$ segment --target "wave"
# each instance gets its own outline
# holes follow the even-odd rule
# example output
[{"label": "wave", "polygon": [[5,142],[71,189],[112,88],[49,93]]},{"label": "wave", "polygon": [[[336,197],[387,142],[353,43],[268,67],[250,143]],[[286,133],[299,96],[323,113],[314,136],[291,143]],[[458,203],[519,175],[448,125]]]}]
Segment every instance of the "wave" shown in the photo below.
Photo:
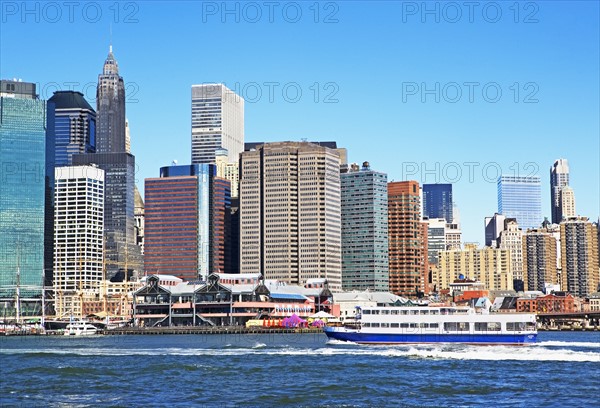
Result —
[{"label": "wave", "polygon": [[253,347],[252,345],[252,349],[259,349],[267,347],[268,346],[264,343],[256,343]]},{"label": "wave", "polygon": [[312,349],[308,348],[274,348],[268,347],[262,343],[257,343],[251,348],[163,348],[141,349],[93,349],[83,348],[63,349],[55,348],[42,350],[36,349],[0,349],[0,354],[26,355],[31,354],[41,355],[80,356],[135,356],[139,355],[198,356],[239,356],[248,355],[289,356],[318,356],[323,357],[344,355],[359,356],[374,356],[394,358],[419,358],[430,359],[512,361],[558,361],[581,362],[600,362],[600,352],[539,347],[481,346],[443,345],[437,346],[373,346],[339,347],[335,345]]},{"label": "wave", "polygon": [[598,348],[600,349],[600,342],[576,342],[554,341],[545,341],[541,342],[535,343],[531,346],[546,346],[550,347],[555,346],[565,347]]}]

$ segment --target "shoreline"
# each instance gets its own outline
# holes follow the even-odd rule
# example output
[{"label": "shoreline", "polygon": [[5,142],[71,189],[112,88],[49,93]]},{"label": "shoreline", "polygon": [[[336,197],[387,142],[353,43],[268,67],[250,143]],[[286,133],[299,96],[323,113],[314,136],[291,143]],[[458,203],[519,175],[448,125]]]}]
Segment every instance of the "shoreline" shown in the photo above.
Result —
[{"label": "shoreline", "polygon": [[[321,328],[292,328],[256,327],[228,326],[210,327],[201,326],[197,327],[167,327],[145,328],[122,328],[106,330],[99,330],[97,334],[106,336],[125,335],[220,335],[235,334],[239,335],[246,334],[319,334],[324,332]],[[40,337],[53,336],[64,336],[64,332],[60,330],[48,330],[44,332],[36,332],[22,331],[7,333],[0,333],[0,336],[35,336]],[[540,328],[537,332],[600,332],[600,326],[589,328]],[[71,336],[74,337],[86,337],[84,336]]]}]

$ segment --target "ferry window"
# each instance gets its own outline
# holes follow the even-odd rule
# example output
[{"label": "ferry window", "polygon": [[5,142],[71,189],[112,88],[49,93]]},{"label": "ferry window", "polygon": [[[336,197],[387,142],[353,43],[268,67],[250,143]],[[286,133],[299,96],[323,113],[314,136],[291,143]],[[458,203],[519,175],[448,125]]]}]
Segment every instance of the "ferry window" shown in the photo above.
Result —
[{"label": "ferry window", "polygon": [[382,309],[381,314],[386,315],[390,314],[390,311],[388,310],[383,310]]},{"label": "ferry window", "polygon": [[371,310],[367,309],[365,309],[361,312],[366,315],[367,315],[371,314]]},{"label": "ferry window", "polygon": [[363,323],[362,326],[365,327],[370,327],[371,324],[369,323]]},{"label": "ferry window", "polygon": [[475,323],[475,330],[478,331],[500,331],[501,329],[500,324],[496,322],[478,322],[480,323]]},{"label": "ferry window", "polygon": [[414,323],[409,323],[409,327],[411,328],[415,328],[416,326],[416,324]]},{"label": "ferry window", "polygon": [[431,328],[437,328],[439,327],[438,323],[430,323],[429,326]]},{"label": "ferry window", "polygon": [[380,326],[379,323],[373,323],[372,322],[371,327],[379,327]]},{"label": "ferry window", "polygon": [[408,311],[406,310],[401,310],[401,314],[403,315],[407,315],[408,313]]},{"label": "ferry window", "polygon": [[429,311],[427,310],[420,310],[420,314],[425,315],[429,314]]},{"label": "ferry window", "polygon": [[424,328],[429,328],[429,324],[427,323],[421,323],[420,322],[419,327]]},{"label": "ferry window", "polygon": [[535,330],[536,328],[536,323],[532,322],[527,322],[526,325],[526,330]]},{"label": "ferry window", "polygon": [[416,315],[420,312],[417,310],[410,310],[410,314],[412,315]]},{"label": "ferry window", "polygon": [[399,314],[399,310],[391,310],[391,314],[393,315],[397,315]]},{"label": "ferry window", "polygon": [[444,324],[444,328],[445,330],[454,331],[468,331],[469,329],[469,323],[461,322],[445,322]]},{"label": "ferry window", "polygon": [[380,314],[380,311],[378,310],[374,310],[373,309],[372,314],[376,315]]},{"label": "ferry window", "polygon": [[507,330],[508,331],[521,331],[525,330],[526,325],[525,322],[508,322],[507,324],[506,322]]},{"label": "ferry window", "polygon": [[437,315],[439,314],[439,310],[431,310],[431,314],[433,315]]},{"label": "ferry window", "polygon": [[394,328],[399,328],[399,323],[391,323],[391,327]]},{"label": "ferry window", "polygon": [[387,328],[389,327],[389,323],[381,323],[381,327],[383,328]]},{"label": "ferry window", "polygon": [[454,322],[445,322],[444,325],[444,330],[454,331],[458,330],[458,325]]},{"label": "ferry window", "polygon": [[400,326],[402,328],[408,328],[409,326],[409,324],[407,323],[401,323]]}]

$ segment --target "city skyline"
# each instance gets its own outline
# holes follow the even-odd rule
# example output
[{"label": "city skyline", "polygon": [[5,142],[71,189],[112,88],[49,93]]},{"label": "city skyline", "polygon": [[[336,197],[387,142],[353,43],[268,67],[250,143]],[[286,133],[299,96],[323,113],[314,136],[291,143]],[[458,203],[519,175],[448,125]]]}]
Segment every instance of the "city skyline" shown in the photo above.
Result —
[{"label": "city skyline", "polygon": [[[577,196],[577,213],[595,220],[598,216],[598,189],[587,186],[598,186],[598,76],[598,40],[597,4],[585,4],[566,13],[561,3],[543,4],[538,24],[516,24],[508,17],[494,25],[484,21],[438,24],[415,17],[403,21],[400,7],[391,3],[373,11],[354,3],[340,3],[336,23],[314,22],[305,8],[304,19],[296,25],[283,20],[252,25],[258,30],[246,30],[251,24],[202,15],[199,5],[190,5],[188,14],[142,2],[134,24],[125,23],[122,13],[113,27],[114,46],[127,91],[127,114],[133,134],[132,151],[137,157],[136,182],[141,189],[144,178],[155,176],[157,169],[176,159],[185,164],[190,156],[189,90],[192,84],[222,82],[246,99],[246,140],[334,140],[348,149],[350,162],[368,159],[374,167],[389,174],[389,181],[414,180],[420,183],[452,182],[455,200],[462,214],[463,240],[483,243],[482,219],[495,211],[495,177],[498,173],[539,174],[542,180],[542,215],[551,218],[548,167],[560,156],[569,159],[572,175],[570,184]],[[91,23],[79,17],[72,22],[26,24],[9,16],[2,26],[1,76],[39,83],[40,96],[48,99],[55,90],[72,88],[83,92],[89,103],[95,95],[95,76],[109,43],[108,35],[98,35],[98,29],[109,24],[113,13],[105,8],[102,20]],[[444,100],[422,103],[419,96],[402,95],[403,82],[424,83],[435,90],[435,84],[472,81],[501,83],[504,97],[499,103],[464,101],[468,92],[463,89],[463,100],[455,104]],[[74,47],[82,43],[79,60],[64,65],[64,51],[57,54],[36,45],[35,38],[49,28],[61,34],[79,30],[82,34],[73,40]],[[235,52],[225,53],[223,63],[204,65],[204,59],[183,50],[196,47],[189,39],[210,32],[221,39],[205,46],[212,53],[234,38],[241,39]],[[356,45],[352,52],[365,56],[370,40],[383,33],[401,35],[415,40],[398,46],[381,37],[383,42],[364,61],[353,58],[339,43]],[[521,87],[530,80],[539,86],[538,103],[521,103],[526,90],[521,89],[520,103],[513,103],[510,86],[517,81]],[[143,50],[136,46],[142,38],[151,41],[165,55],[148,66]],[[176,66],[176,75],[168,75],[168,86],[160,87],[161,98],[152,98],[156,80],[168,70],[168,60],[185,62]],[[152,27],[162,18],[181,19],[171,34],[153,33]],[[310,38],[319,38],[312,52],[296,40],[297,32],[310,24],[315,32],[303,31]],[[291,98],[294,82],[301,86],[303,97],[297,104],[283,98],[281,90],[287,83]],[[529,42],[525,48],[508,47],[511,41],[497,41],[496,32],[510,38],[526,38]],[[428,62],[444,60],[449,68],[443,76],[426,66]],[[559,63],[540,74],[540,62],[564,54]],[[523,59],[518,68],[504,64],[502,56]],[[561,24],[565,13],[582,22],[576,26]],[[357,41],[354,36],[356,24],[363,24],[366,37]],[[428,149],[424,141],[435,145],[452,139],[453,143],[442,149]],[[558,35],[571,41],[547,43],[545,34]],[[376,121],[357,121],[358,111],[372,116]],[[264,83],[278,83],[272,100]],[[370,76],[371,59],[378,63],[378,76]],[[46,60],[47,69],[40,71],[34,59]],[[443,47],[447,40],[457,45],[451,53]],[[396,64],[403,55],[409,55],[411,64]],[[29,45],[37,53],[25,53],[20,44]],[[470,34],[477,29],[482,38],[471,40]],[[297,58],[306,50],[310,57],[306,62]],[[272,38],[271,30],[280,29],[280,38]],[[310,65],[317,57],[321,63],[318,70]],[[488,72],[488,60],[500,62]],[[488,149],[488,140],[497,140],[495,149]],[[253,97],[256,83],[263,96]],[[462,62],[468,57],[473,66],[465,67]],[[391,92],[372,93],[384,86]],[[577,53],[571,53],[573,43],[578,44]],[[278,46],[289,41],[289,50]],[[425,120],[433,114],[438,120]],[[365,105],[369,97],[374,103]],[[282,52],[276,56],[270,50]]]}]

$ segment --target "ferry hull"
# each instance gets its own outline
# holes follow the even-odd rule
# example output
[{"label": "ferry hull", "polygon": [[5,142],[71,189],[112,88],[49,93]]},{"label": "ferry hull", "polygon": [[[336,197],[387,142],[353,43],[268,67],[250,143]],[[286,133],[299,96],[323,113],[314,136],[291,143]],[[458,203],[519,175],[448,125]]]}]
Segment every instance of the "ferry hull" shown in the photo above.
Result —
[{"label": "ferry hull", "polygon": [[388,344],[449,343],[477,344],[486,345],[525,345],[535,343],[537,335],[536,333],[518,334],[473,334],[469,333],[463,334],[434,334],[416,333],[412,334],[402,333],[372,333],[340,330],[336,328],[329,328],[325,327],[324,331],[329,338],[362,344]]}]

